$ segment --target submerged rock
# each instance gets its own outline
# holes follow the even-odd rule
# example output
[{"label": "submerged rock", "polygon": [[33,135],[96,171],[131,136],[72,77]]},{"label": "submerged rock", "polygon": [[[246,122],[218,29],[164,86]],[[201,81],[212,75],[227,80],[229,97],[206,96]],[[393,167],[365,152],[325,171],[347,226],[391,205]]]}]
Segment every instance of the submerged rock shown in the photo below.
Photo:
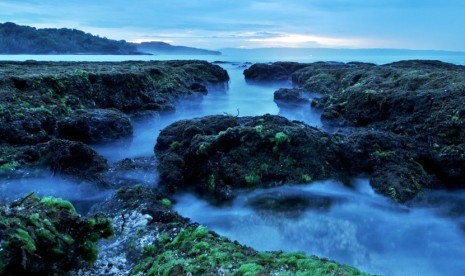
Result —
[{"label": "submerged rock", "polygon": [[339,161],[337,144],[333,137],[317,129],[296,121],[291,121],[279,116],[266,115],[255,117],[209,116],[197,119],[179,121],[162,130],[157,141],[155,148],[156,155],[159,161],[158,168],[160,175],[160,187],[170,192],[180,189],[193,189],[200,193],[209,195],[219,199],[227,199],[232,197],[232,190],[240,188],[250,188],[276,186],[285,183],[306,183],[314,179],[345,178],[345,165]]},{"label": "submerged rock", "polygon": [[58,135],[61,139],[65,139],[87,143],[105,142],[132,135],[133,129],[129,117],[120,111],[112,109],[91,109],[87,110],[76,110],[67,117],[57,122]]}]

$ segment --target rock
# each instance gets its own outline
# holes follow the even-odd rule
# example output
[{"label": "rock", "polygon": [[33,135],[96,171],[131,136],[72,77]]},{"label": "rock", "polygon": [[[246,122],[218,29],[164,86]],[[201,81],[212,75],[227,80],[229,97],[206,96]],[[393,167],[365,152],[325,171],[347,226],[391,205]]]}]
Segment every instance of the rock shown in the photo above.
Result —
[{"label": "rock", "polygon": [[303,103],[308,103],[309,101],[308,97],[305,97],[305,94],[308,93],[306,90],[297,88],[282,88],[274,92],[274,100],[278,105],[279,106],[284,103],[284,104]]},{"label": "rock", "polygon": [[60,173],[85,179],[93,180],[98,177],[99,174],[105,172],[108,168],[107,160],[97,153],[91,148],[83,143],[64,140],[53,140],[49,142],[38,146],[37,148],[41,164],[49,166],[52,171],[56,173]]},{"label": "rock", "polygon": [[[131,61],[125,62],[45,62],[31,61],[23,62],[1,61],[0,66],[0,147],[9,150],[0,152],[0,172],[35,164],[41,156],[34,147],[57,138],[61,138],[91,143],[111,140],[130,135],[132,131],[129,118],[125,114],[143,115],[174,110],[176,103],[179,99],[207,93],[207,87],[214,85],[224,85],[229,79],[227,72],[219,66],[203,61],[164,61],[142,62]],[[83,174],[89,171],[84,170]]]},{"label": "rock", "polygon": [[57,122],[58,135],[61,139],[65,139],[87,143],[106,142],[132,135],[133,129],[129,117],[123,113],[117,110],[107,109],[90,109],[88,110],[76,110],[67,117]]},{"label": "rock", "polygon": [[[371,139],[365,145],[371,154],[365,162],[357,156],[353,164],[364,167],[361,171],[374,173],[372,183],[376,190],[390,196],[387,191],[391,188],[396,189],[397,200],[403,201],[413,197],[413,193],[421,191],[421,187],[452,188],[465,187],[465,167],[461,153],[465,147],[465,110],[461,104],[465,99],[465,67],[436,61],[404,61],[381,65],[351,62],[346,64],[321,63],[303,64],[290,75],[295,86],[309,91],[323,94],[323,97],[312,100],[312,107],[322,111],[321,119],[326,125],[339,127],[346,126],[366,129],[365,131],[375,130],[387,133],[383,135],[376,135],[376,139]],[[370,145],[382,146],[391,144],[384,137],[403,136],[413,146],[409,149],[391,147],[389,151],[396,154],[389,158],[390,162],[385,167],[372,157],[380,152]],[[255,70],[266,74],[274,65],[258,65]],[[408,181],[408,173],[413,177]],[[351,154],[357,151],[347,151]],[[367,149],[359,148],[362,152]]]},{"label": "rock", "polygon": [[101,213],[85,218],[78,214],[71,203],[59,198],[48,197],[38,198],[31,194],[26,197],[13,203],[8,206],[0,205],[0,236],[2,240],[0,247],[0,275],[46,275],[65,274],[70,270],[80,266],[84,263],[93,264],[98,256],[97,243],[99,239],[112,237],[113,233],[111,221]]},{"label": "rock", "polygon": [[276,186],[285,183],[305,183],[313,179],[340,178],[345,178],[344,164],[339,162],[337,144],[331,136],[315,128],[310,127],[300,122],[292,122],[280,116],[265,115],[256,117],[209,116],[197,119],[179,121],[162,130],[157,141],[155,148],[160,176],[160,187],[169,192],[185,188],[193,189],[202,194],[211,196],[219,200],[231,199],[233,189]]},{"label": "rock", "polygon": [[106,183],[110,183],[113,188],[115,188],[132,185],[142,185],[151,186],[155,185],[157,181],[156,163],[155,156],[149,157],[142,157],[130,159],[131,158],[126,158],[122,160],[111,165],[110,169],[102,175]]},{"label": "rock", "polygon": [[221,236],[205,227],[180,216],[173,210],[168,201],[159,191],[140,186],[120,188],[114,196],[103,203],[96,206],[96,210],[107,214],[112,217],[115,233],[115,238],[105,243],[101,243],[99,257],[93,266],[74,270],[69,275],[104,275],[109,274],[108,264],[112,264],[111,269],[112,273],[120,275],[132,274],[137,275],[155,274],[168,275],[190,274],[195,275],[216,275],[216,273],[253,275],[258,274],[295,274],[334,273],[338,275],[364,275],[354,268],[331,261],[313,256],[309,257],[302,253],[264,252],[258,252],[253,249]]},{"label": "rock", "polygon": [[260,63],[254,64],[243,72],[246,80],[261,81],[286,81],[290,79],[292,73],[308,65],[294,62],[274,62],[276,63],[266,64]]}]

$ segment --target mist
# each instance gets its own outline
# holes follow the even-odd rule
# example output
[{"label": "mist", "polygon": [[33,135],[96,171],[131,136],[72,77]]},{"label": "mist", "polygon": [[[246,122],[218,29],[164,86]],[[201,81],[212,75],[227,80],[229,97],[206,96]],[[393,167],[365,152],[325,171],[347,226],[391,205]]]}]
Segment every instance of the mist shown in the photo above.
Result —
[{"label": "mist", "polygon": [[[408,207],[395,204],[374,193],[366,179],[355,179],[352,187],[347,187],[335,181],[321,181],[306,185],[286,186],[267,190],[243,191],[231,205],[218,207],[210,205],[205,201],[191,194],[177,194],[175,209],[182,215],[207,226],[220,234],[259,250],[303,251],[310,255],[324,257],[357,267],[364,271],[385,275],[460,275],[465,269],[465,264],[461,261],[465,255],[465,231],[463,222],[465,212],[459,213],[460,220],[450,215],[446,215],[453,207],[439,207],[432,204],[418,204]],[[465,204],[465,193],[454,196],[461,204]],[[434,195],[427,195],[424,200],[433,201]]]}]

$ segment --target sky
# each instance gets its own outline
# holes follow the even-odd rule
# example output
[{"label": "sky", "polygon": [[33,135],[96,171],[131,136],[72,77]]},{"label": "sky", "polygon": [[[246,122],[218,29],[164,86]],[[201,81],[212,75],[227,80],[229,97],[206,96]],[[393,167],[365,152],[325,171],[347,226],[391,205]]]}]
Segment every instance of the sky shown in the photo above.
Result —
[{"label": "sky", "polygon": [[66,1],[48,0],[0,0],[0,22],[9,22],[41,28],[74,28],[107,38],[134,42],[151,41],[163,41],[176,45],[182,45],[210,49],[233,48],[288,47],[370,48],[388,48],[465,51],[465,1],[461,0],[261,0],[257,1],[237,0],[141,0],[137,1],[119,0],[70,0]]}]

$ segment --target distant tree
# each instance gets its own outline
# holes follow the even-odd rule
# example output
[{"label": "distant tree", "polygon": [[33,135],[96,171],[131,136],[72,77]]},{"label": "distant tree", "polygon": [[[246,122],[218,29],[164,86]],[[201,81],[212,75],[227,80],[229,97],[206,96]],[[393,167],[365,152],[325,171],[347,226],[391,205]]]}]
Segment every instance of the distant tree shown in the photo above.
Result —
[{"label": "distant tree", "polygon": [[0,54],[69,54],[78,53],[101,54],[140,54],[136,46],[123,40],[119,41],[99,37],[79,30],[63,28],[59,29],[48,28],[46,29],[37,29],[33,27],[25,26],[21,26],[11,22],[0,23]]}]

